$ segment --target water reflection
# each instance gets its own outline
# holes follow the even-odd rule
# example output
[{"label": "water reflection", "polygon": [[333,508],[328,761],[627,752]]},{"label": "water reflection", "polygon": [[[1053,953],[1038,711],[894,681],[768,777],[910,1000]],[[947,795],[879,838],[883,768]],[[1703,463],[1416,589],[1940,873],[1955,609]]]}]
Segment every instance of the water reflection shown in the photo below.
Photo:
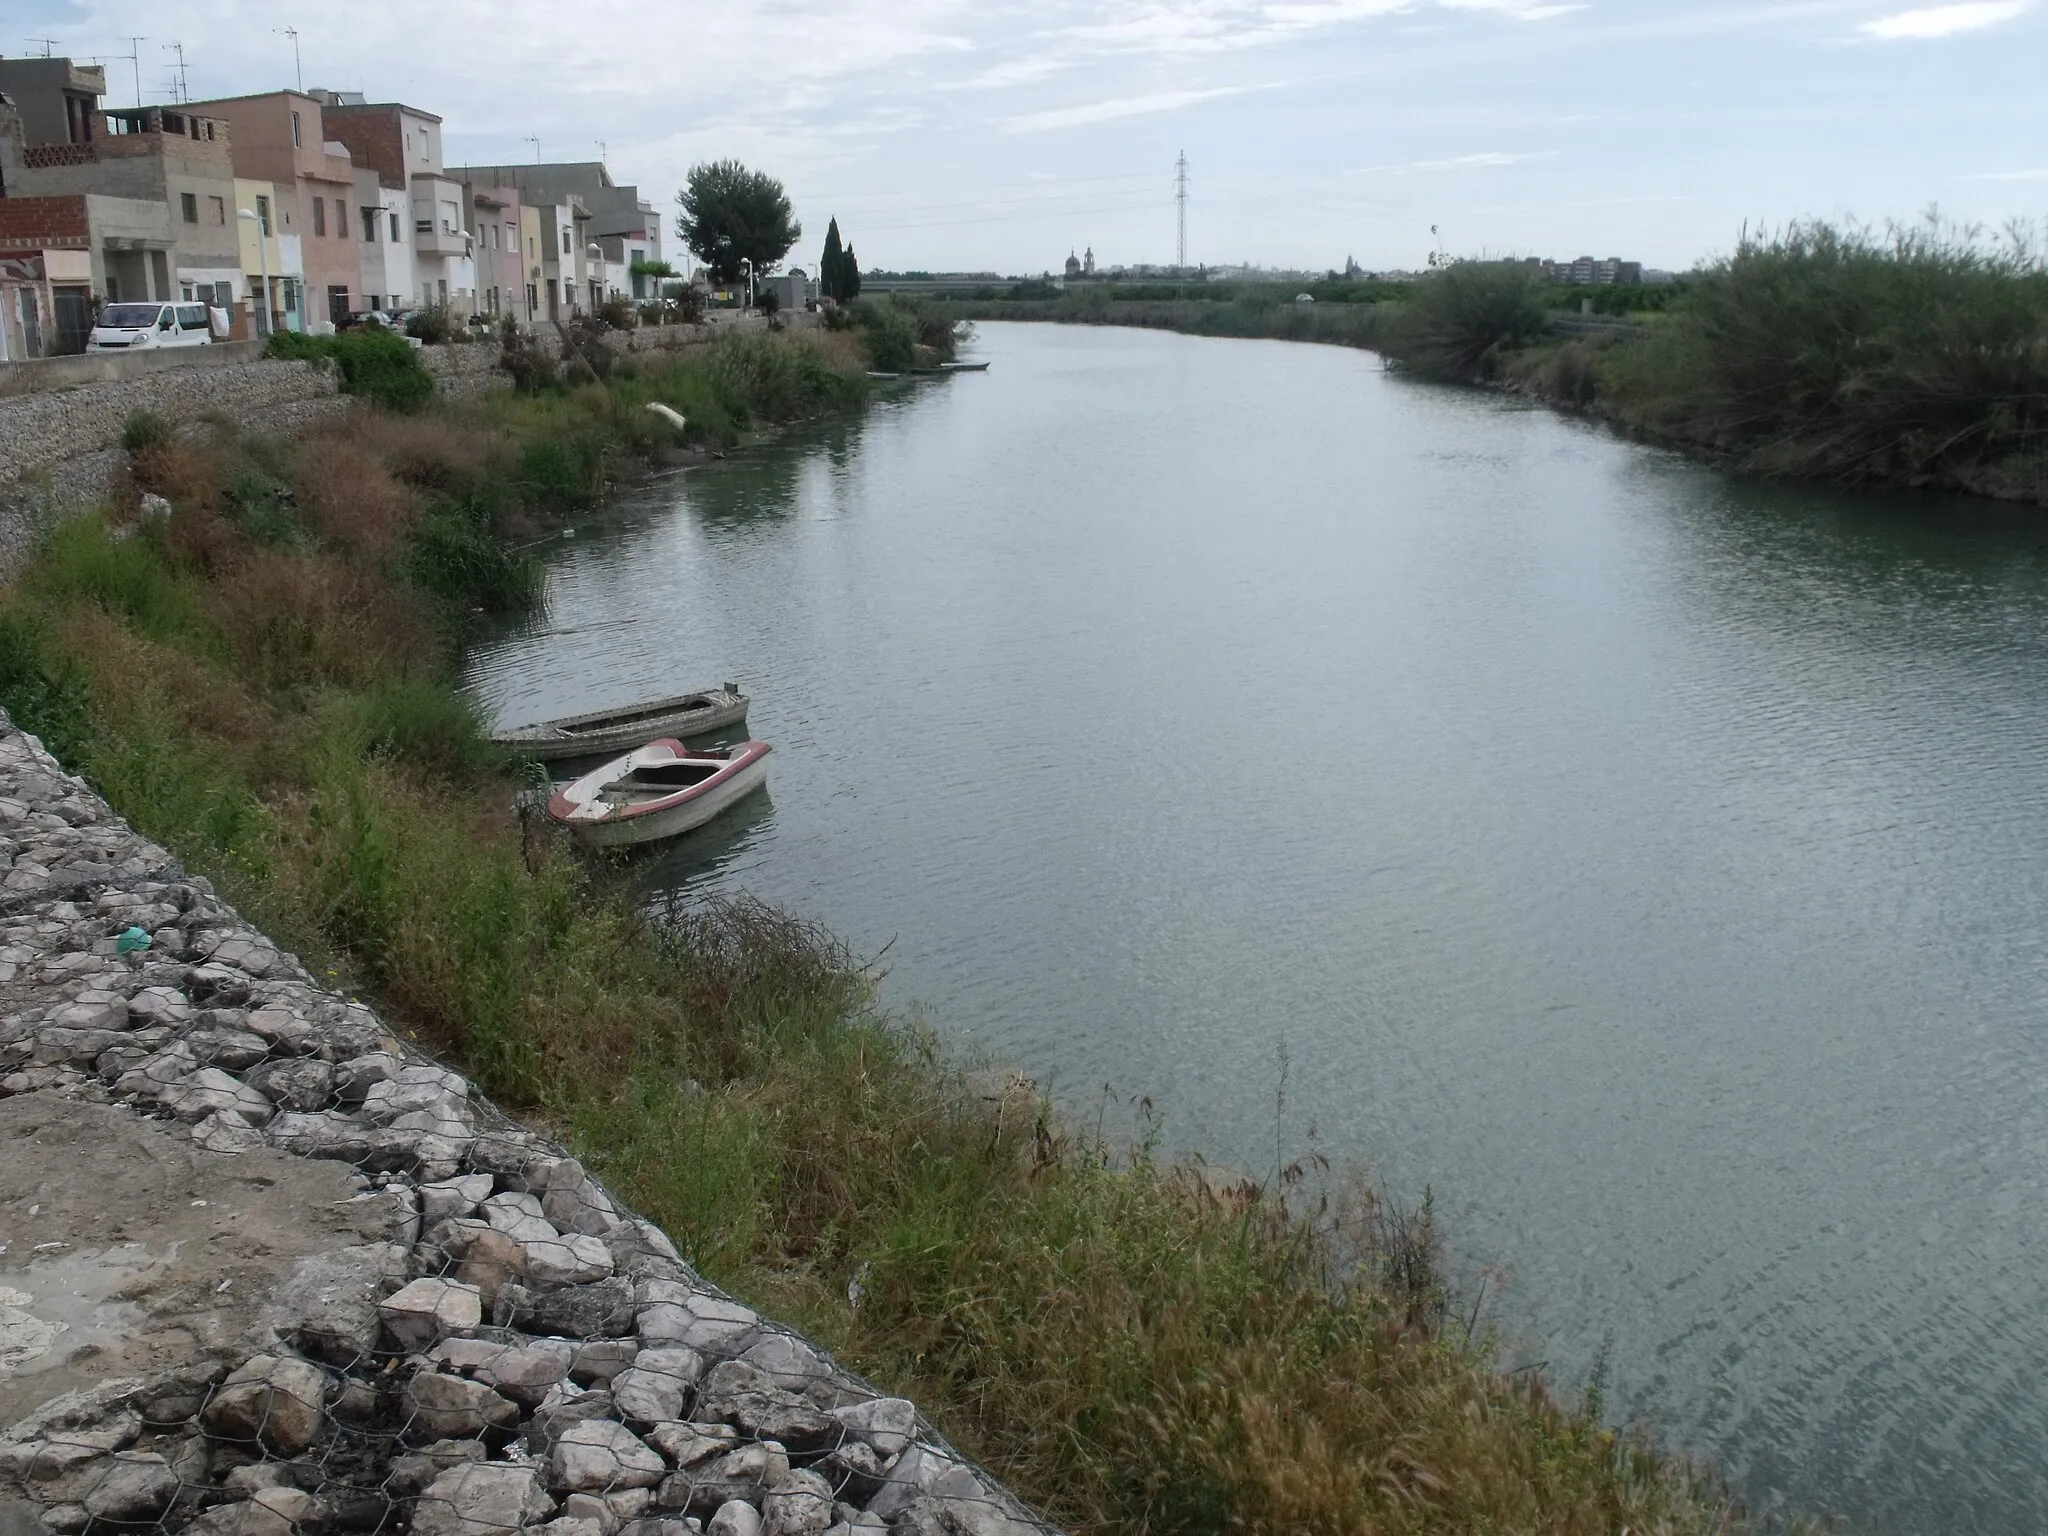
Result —
[{"label": "water reflection", "polygon": [[1502,1321],[1513,1349],[1580,1384],[1606,1349],[1611,1402],[1730,1467],[1753,1499],[1837,1507],[1885,1531],[2025,1531],[2047,1524],[2048,1277],[2031,1250],[2048,1219],[2048,1084],[2040,1033],[2048,976],[2048,564],[2037,521],[1973,504],[1745,485],[1545,414],[1391,380],[1357,352],[1120,332],[989,327],[995,370],[906,393],[868,416],[676,478],[597,520],[553,565],[547,616],[479,650],[475,684],[501,718],[534,719],[735,677],[755,695],[752,732],[775,743],[773,807],[701,830],[633,868],[661,889],[751,891],[826,923],[868,954],[892,940],[890,990],[1082,1100],[1103,1080],[1165,1106],[1169,1140],[1245,1166],[1270,1161],[1278,1046],[1296,1063],[1286,1138],[1375,1163],[1403,1188],[1433,1187],[1465,1261],[1511,1275]]}]

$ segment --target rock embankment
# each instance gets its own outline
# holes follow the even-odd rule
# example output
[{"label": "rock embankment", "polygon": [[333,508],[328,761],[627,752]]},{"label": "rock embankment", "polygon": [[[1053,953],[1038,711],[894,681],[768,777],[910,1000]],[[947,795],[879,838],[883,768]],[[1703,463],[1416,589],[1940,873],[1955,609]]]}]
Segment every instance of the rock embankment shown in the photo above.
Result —
[{"label": "rock embankment", "polygon": [[413,1530],[423,1536],[487,1536],[534,1526],[557,1536],[850,1536],[867,1530],[942,1536],[1037,1536],[1045,1525],[943,1443],[907,1400],[881,1395],[819,1350],[704,1281],[657,1228],[622,1207],[571,1155],[497,1113],[464,1078],[416,1055],[368,1008],[324,988],[0,715],[0,1533],[154,1529],[240,1536]]}]

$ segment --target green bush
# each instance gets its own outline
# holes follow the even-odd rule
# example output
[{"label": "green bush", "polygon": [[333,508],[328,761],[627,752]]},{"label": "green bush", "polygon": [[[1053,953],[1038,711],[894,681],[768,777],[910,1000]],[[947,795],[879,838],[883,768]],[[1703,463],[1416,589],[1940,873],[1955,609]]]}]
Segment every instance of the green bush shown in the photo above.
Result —
[{"label": "green bush", "polygon": [[358,755],[387,757],[408,763],[453,781],[494,769],[503,755],[490,740],[474,701],[435,680],[414,676],[385,677],[351,699],[344,721],[346,744]]},{"label": "green bush", "polygon": [[173,425],[157,413],[144,409],[139,409],[130,413],[124,425],[121,439],[124,450],[133,455],[151,447],[170,442],[176,433]]},{"label": "green bush", "polygon": [[1521,262],[1457,262],[1415,283],[1398,319],[1390,327],[1384,341],[1391,361],[1422,378],[1459,382],[1479,379],[1502,349],[1520,345],[1542,334],[1548,323],[1535,274]]},{"label": "green bush", "polygon": [[908,311],[896,305],[874,300],[856,302],[853,308],[854,318],[861,330],[864,349],[871,369],[887,372],[904,372],[915,366],[918,331],[915,319]]},{"label": "green bush", "polygon": [[455,323],[447,307],[441,304],[434,304],[415,311],[407,317],[405,324],[406,334],[427,344],[433,345],[448,343],[455,331]]},{"label": "green bush", "polygon": [[274,332],[266,351],[271,358],[333,360],[340,370],[343,392],[365,398],[400,415],[416,412],[435,396],[435,383],[406,338],[380,327],[320,337],[285,331]]}]

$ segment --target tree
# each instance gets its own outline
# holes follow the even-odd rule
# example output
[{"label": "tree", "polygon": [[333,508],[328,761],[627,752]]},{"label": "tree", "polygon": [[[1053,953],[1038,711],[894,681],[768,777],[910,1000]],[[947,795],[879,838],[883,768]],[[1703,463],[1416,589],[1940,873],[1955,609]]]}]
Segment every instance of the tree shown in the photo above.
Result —
[{"label": "tree", "polygon": [[740,279],[743,260],[751,260],[755,274],[764,274],[776,267],[802,235],[782,183],[733,160],[700,163],[690,170],[685,187],[678,194],[677,232],[686,245],[724,284]]},{"label": "tree", "polygon": [[861,273],[855,252],[850,244],[845,250],[840,270],[841,302],[850,302],[858,297],[861,286]]},{"label": "tree", "polygon": [[830,221],[820,265],[820,291],[823,296],[837,301],[841,298],[840,281],[844,258],[840,234],[835,217]]}]

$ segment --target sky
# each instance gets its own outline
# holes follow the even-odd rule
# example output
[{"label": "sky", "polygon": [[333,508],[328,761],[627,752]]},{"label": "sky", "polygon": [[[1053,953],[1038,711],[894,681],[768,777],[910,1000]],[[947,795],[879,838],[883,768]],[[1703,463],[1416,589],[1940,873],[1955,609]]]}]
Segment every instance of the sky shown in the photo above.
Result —
[{"label": "sky", "polygon": [[285,0],[0,0],[0,51],[109,59],[109,106],[155,101],[170,100],[178,42],[192,99],[291,86],[295,27],[305,83],[403,101],[442,114],[450,163],[598,158],[666,211],[693,162],[734,156],[783,180],[806,230],[791,262],[812,265],[833,216],[867,268],[1040,272],[1091,246],[1102,265],[1175,260],[1175,159],[1187,156],[1189,263],[1414,269],[1437,247],[1453,255],[1621,256],[1676,270],[1730,251],[1742,233],[1816,215],[1876,223],[1926,214],[1993,226],[2048,217],[2048,0],[1787,0],[1185,0],[740,0],[589,11],[540,0],[365,0],[297,8]]}]

